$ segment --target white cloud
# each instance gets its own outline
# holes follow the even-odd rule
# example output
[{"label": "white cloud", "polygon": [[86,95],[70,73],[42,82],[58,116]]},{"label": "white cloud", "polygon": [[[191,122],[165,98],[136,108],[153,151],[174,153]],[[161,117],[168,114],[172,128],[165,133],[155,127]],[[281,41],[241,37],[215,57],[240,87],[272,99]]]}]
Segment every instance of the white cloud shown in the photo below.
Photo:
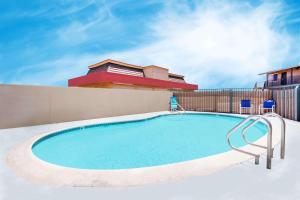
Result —
[{"label": "white cloud", "polygon": [[185,74],[190,81],[199,83],[201,87],[222,86],[233,86],[237,87],[248,86],[252,86],[257,78],[258,72],[263,72],[284,61],[290,53],[291,43],[292,38],[287,34],[278,30],[274,26],[273,22],[280,14],[280,4],[264,4],[256,8],[251,7],[247,4],[236,4],[227,2],[214,4],[209,3],[201,4],[193,11],[179,11],[173,8],[162,13],[159,19],[153,26],[153,30],[157,37],[157,42],[149,46],[123,53],[116,53],[114,57],[124,59],[129,61],[144,64],[152,63],[169,67],[176,72]]},{"label": "white cloud", "polygon": [[[86,70],[86,63],[98,60],[109,58],[119,59],[131,63],[143,65],[154,64],[170,68],[172,72],[185,74],[188,81],[199,84],[201,88],[212,87],[236,87],[253,86],[256,80],[259,78],[257,74],[278,66],[290,59],[300,55],[300,40],[293,37],[284,30],[278,20],[282,13],[283,5],[278,3],[265,3],[258,6],[254,7],[249,4],[240,2],[236,3],[229,1],[205,1],[197,4],[195,9],[191,9],[185,4],[172,3],[168,2],[166,7],[154,21],[150,24],[153,35],[156,39],[154,43],[145,45],[128,51],[116,52],[104,55],[91,54],[88,56],[77,56],[64,58],[54,62],[56,64],[61,64],[59,68],[49,68],[52,74],[57,74],[57,78],[48,80],[48,79],[42,81],[46,84],[51,84],[56,82],[60,79],[65,80],[72,74],[84,73]],[[72,71],[75,64],[82,67],[78,70]],[[30,76],[24,79],[17,79],[21,82],[25,80],[30,81]],[[47,66],[55,66],[51,62],[44,65]],[[40,75],[47,72],[47,68]],[[68,65],[68,70],[65,70]]]},{"label": "white cloud", "polygon": [[[118,1],[108,3],[104,2],[99,6],[97,7],[96,11],[92,12],[87,19],[80,19],[71,21],[71,23],[58,29],[56,33],[58,40],[57,42],[61,45],[65,45],[74,46],[81,44],[87,41],[93,41],[99,37],[103,37],[103,35],[107,36],[106,30],[112,31],[119,27],[119,22],[115,16],[112,13],[110,9]],[[88,5],[89,5],[94,1],[90,1]]]},{"label": "white cloud", "polygon": [[41,2],[41,4],[35,4],[38,6],[28,10],[24,9],[10,11],[4,14],[2,17],[7,18],[13,19],[18,18],[37,18],[35,17],[52,18],[61,17],[74,14],[79,12],[85,9],[95,3],[95,1],[93,0],[77,0],[79,1],[66,0],[60,1],[62,0],[56,0],[58,1],[53,1],[50,3]]},{"label": "white cloud", "polygon": [[55,85],[65,83],[67,86],[67,82],[70,78],[83,75],[87,72],[87,66],[96,62],[98,62],[97,56],[93,55],[81,55],[80,58],[73,56],[69,56],[56,60],[29,66],[24,66],[15,70],[13,75],[9,83],[18,84],[42,85]]},{"label": "white cloud", "polygon": [[73,13],[77,13],[85,9],[95,3],[95,0],[81,0],[77,1],[69,0],[63,0],[65,1],[59,1],[60,4],[62,2],[62,5],[57,6],[56,8],[51,11],[53,12],[48,13],[48,17],[60,17],[75,14]]}]

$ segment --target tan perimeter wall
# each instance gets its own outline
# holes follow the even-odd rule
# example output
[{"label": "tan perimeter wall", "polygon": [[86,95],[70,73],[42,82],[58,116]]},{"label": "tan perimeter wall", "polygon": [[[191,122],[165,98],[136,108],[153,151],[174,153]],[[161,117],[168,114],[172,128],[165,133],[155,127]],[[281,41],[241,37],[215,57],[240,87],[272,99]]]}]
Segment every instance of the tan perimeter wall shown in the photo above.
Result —
[{"label": "tan perimeter wall", "polygon": [[70,121],[106,117],[125,115],[159,111],[164,111],[169,109],[169,99],[172,93],[165,90],[152,90],[122,89],[88,88],[71,88],[55,87],[33,86],[11,85],[6,85],[0,84],[0,128],[7,128],[27,126]]}]

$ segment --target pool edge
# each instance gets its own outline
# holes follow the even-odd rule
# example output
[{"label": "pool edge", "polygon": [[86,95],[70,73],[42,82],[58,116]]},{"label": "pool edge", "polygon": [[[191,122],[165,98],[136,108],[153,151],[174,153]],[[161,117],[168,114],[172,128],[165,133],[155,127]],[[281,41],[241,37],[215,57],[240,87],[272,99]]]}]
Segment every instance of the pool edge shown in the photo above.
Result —
[{"label": "pool edge", "polygon": [[[48,135],[75,127],[75,126],[40,134],[14,147],[8,154],[6,158],[8,164],[20,175],[31,181],[53,185],[64,186],[123,186],[140,185],[172,180],[176,180],[192,176],[208,175],[236,164],[252,159],[253,157],[234,151],[230,151],[215,155],[197,159],[176,163],[150,167],[128,169],[108,170],[102,170],[80,169],[65,167],[49,163],[38,158],[32,153],[31,148],[34,143],[40,139]],[[129,117],[132,120],[151,118],[173,113],[166,111],[160,112],[126,116],[122,116],[120,119],[127,122]],[[228,114],[224,113],[194,112],[185,112],[188,113],[198,113],[205,114],[234,116],[243,118],[247,115]],[[242,149],[252,151],[261,154],[266,151],[246,144]],[[276,145],[280,139],[278,131],[274,130],[273,145]],[[266,135],[255,142],[258,144],[266,144]],[[86,126],[95,122],[84,124]]]}]

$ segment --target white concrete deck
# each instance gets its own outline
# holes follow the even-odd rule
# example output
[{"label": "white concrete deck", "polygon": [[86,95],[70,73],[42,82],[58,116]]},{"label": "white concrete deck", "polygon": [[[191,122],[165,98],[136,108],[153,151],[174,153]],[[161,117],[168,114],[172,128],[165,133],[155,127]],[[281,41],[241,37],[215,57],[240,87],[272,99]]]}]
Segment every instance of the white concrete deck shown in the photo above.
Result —
[{"label": "white concrete deck", "polygon": [[300,137],[296,131],[300,132],[300,123],[287,120],[287,139],[286,160],[280,160],[278,153],[279,147],[276,148],[271,170],[265,169],[265,159],[261,159],[260,166],[253,165],[253,161],[248,161],[207,176],[195,176],[180,180],[135,187],[99,188],[61,187],[56,187],[33,183],[26,180],[20,177],[9,167],[5,161],[6,156],[10,149],[17,144],[44,132],[53,131],[62,128],[70,127],[79,124],[87,124],[98,120],[88,120],[86,121],[74,122],[21,128],[0,130],[0,154],[1,158],[0,163],[0,199],[86,199],[183,199],[198,199],[202,197],[204,199],[300,199],[300,174],[299,147]]}]

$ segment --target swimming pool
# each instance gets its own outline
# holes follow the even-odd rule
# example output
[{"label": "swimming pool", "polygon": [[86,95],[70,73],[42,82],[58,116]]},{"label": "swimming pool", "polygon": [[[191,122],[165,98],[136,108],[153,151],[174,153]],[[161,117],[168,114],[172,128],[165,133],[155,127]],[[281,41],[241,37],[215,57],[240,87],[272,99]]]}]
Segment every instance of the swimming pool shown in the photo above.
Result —
[{"label": "swimming pool", "polygon": [[[174,115],[164,115],[148,119],[136,121],[117,123],[102,124],[76,128],[57,132],[38,139],[32,146],[32,153],[40,159],[50,163],[66,167],[85,169],[114,170],[119,169],[127,169],[147,167],[176,163],[205,157],[229,151],[230,149],[226,141],[226,133],[235,125],[244,119],[243,118],[232,116],[212,114],[178,114]],[[259,123],[250,129],[248,136],[249,141],[255,141],[262,137],[267,131],[267,127],[263,123]],[[236,146],[240,147],[245,145],[239,134],[234,134],[232,138],[232,143]]]}]

